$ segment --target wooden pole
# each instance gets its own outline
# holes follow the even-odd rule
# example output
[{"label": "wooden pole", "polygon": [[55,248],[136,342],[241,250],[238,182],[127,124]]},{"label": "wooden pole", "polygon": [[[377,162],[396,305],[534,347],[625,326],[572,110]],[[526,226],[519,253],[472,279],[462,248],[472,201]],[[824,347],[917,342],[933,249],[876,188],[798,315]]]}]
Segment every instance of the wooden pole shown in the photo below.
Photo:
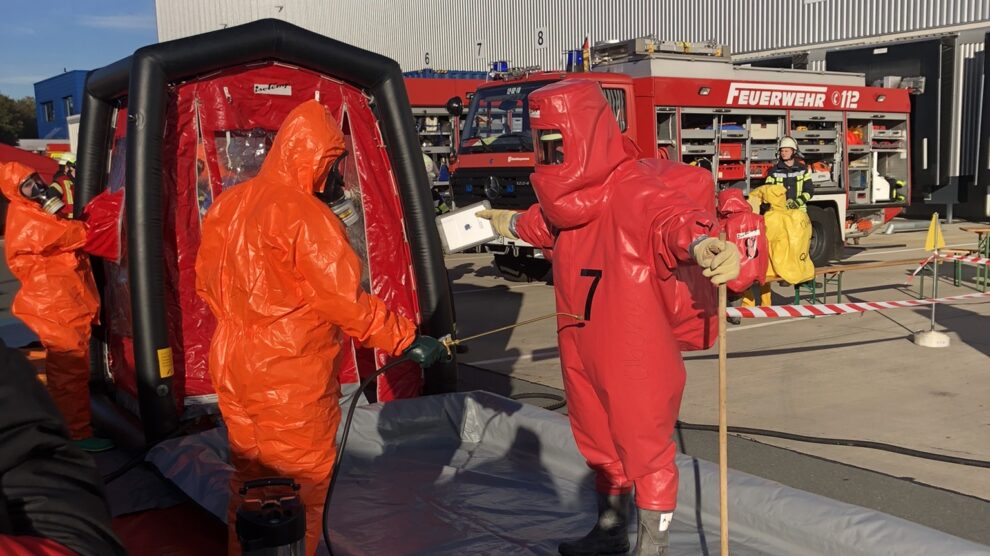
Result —
[{"label": "wooden pole", "polygon": [[[720,526],[721,556],[728,556],[729,535],[728,524],[727,479],[727,377],[726,369],[727,365],[726,327],[727,287],[724,283],[718,286],[718,345],[719,355],[718,359],[719,407],[718,421],[719,425],[719,467],[720,489]],[[718,237],[725,242],[726,234],[723,229]]]}]

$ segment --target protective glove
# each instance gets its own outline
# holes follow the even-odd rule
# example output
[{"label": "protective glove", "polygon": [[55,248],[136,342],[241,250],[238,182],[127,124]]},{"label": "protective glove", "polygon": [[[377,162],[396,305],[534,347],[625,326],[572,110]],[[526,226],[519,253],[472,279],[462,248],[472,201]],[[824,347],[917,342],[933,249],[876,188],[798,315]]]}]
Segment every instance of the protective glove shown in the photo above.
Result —
[{"label": "protective glove", "polygon": [[490,220],[493,228],[495,232],[504,237],[511,239],[519,239],[512,230],[512,220],[518,213],[515,211],[507,210],[492,209],[479,211],[476,215],[477,217]]},{"label": "protective glove", "polygon": [[431,366],[442,359],[447,361],[450,357],[450,353],[447,347],[437,339],[429,336],[420,335],[415,340],[412,345],[403,352],[403,356],[408,356],[410,360],[414,361],[423,368],[427,368]]},{"label": "protective glove", "polygon": [[740,254],[735,244],[715,238],[706,238],[696,243],[692,250],[692,255],[697,264],[703,268],[703,275],[710,278],[713,284],[720,285],[738,277],[740,270]]},{"label": "protective glove", "polygon": [[787,199],[786,203],[786,207],[789,209],[795,209],[799,208],[800,205],[799,205],[797,200],[793,199]]}]

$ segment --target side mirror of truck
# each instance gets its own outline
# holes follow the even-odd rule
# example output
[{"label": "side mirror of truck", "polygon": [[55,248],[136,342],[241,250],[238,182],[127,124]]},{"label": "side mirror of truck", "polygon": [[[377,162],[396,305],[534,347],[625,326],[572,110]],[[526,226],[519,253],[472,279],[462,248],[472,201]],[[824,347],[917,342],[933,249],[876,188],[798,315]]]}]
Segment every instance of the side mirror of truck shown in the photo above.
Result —
[{"label": "side mirror of truck", "polygon": [[457,152],[459,148],[460,136],[460,119],[463,114],[464,108],[463,100],[458,96],[454,96],[448,100],[445,107],[447,111],[451,116],[451,149],[450,160],[452,161],[457,158]]},{"label": "side mirror of truck", "polygon": [[447,111],[450,115],[454,117],[458,117],[462,115],[464,106],[463,101],[459,96],[454,96],[448,100],[445,107]]}]

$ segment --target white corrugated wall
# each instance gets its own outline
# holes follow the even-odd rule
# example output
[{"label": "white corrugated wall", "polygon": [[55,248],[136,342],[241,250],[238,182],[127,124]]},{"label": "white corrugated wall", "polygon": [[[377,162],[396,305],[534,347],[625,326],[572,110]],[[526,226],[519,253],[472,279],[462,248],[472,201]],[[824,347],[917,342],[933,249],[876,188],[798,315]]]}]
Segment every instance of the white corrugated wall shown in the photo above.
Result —
[{"label": "white corrugated wall", "polygon": [[[547,69],[563,67],[565,50],[578,48],[586,35],[595,40],[632,38],[652,33],[662,39],[698,42],[713,40],[729,46],[743,60],[860,44],[907,40],[921,36],[968,31],[970,36],[990,29],[990,0],[389,0],[156,0],[159,40],[165,41],[270,17],[274,17],[396,59],[405,71],[424,68],[486,70],[492,60],[505,59],[515,66],[539,65]],[[952,175],[972,175],[976,165],[981,91],[983,86],[983,42],[960,42],[955,71],[957,81],[951,126],[960,139],[952,143]],[[809,69],[824,70],[824,59],[811,59]]]},{"label": "white corrugated wall", "polygon": [[[159,39],[164,41],[272,16],[394,58],[407,70],[423,68],[429,53],[429,66],[444,69],[485,69],[492,59],[510,59],[514,65],[538,64],[550,68],[562,66],[564,49],[578,48],[586,33],[594,40],[632,37],[652,33],[663,39],[698,41],[714,40],[729,45],[734,53],[751,53],[962,26],[990,22],[990,0],[483,0],[157,0]],[[539,30],[545,29],[545,46],[539,47],[537,40]]]}]

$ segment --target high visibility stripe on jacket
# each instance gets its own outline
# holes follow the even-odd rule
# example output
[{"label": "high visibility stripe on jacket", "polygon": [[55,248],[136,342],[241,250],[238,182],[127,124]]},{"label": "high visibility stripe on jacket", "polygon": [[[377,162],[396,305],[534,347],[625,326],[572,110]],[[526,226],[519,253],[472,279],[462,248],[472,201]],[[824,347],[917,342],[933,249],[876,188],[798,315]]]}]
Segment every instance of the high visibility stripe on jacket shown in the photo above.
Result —
[{"label": "high visibility stripe on jacket", "polygon": [[778,184],[785,187],[787,194],[787,199],[794,199],[802,209],[814,194],[814,188],[810,173],[806,164],[797,159],[792,166],[788,166],[784,162],[779,160],[775,166],[771,169],[763,185],[773,185]]}]

